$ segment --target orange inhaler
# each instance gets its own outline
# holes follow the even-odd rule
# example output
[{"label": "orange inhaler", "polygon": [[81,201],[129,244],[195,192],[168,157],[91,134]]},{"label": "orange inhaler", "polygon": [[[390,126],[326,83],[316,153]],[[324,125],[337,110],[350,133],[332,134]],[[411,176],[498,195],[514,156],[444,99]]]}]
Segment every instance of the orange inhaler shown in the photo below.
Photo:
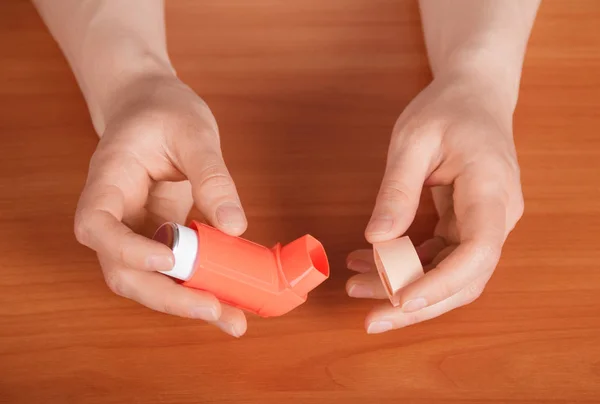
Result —
[{"label": "orange inhaler", "polygon": [[170,270],[162,273],[181,280],[184,286],[207,291],[216,296],[220,301],[263,317],[279,316],[289,312],[306,301],[308,293],[327,279],[329,275],[329,264],[323,245],[312,236],[306,235],[284,246],[278,244],[271,249],[238,237],[229,236],[214,228],[193,220],[188,227],[169,222],[162,225],[155,234],[154,239],[170,247],[175,257],[175,266]]}]

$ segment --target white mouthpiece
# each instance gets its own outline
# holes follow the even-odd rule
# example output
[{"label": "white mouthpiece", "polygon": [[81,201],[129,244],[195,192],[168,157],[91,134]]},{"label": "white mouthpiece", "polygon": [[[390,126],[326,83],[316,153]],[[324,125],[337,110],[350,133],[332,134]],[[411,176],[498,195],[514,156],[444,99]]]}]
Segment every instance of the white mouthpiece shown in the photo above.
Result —
[{"label": "white mouthpiece", "polygon": [[154,235],[153,239],[168,246],[173,252],[175,259],[175,265],[170,271],[162,271],[163,274],[185,281],[190,279],[194,272],[194,266],[198,251],[198,237],[195,230],[172,222],[167,222],[160,226]]}]

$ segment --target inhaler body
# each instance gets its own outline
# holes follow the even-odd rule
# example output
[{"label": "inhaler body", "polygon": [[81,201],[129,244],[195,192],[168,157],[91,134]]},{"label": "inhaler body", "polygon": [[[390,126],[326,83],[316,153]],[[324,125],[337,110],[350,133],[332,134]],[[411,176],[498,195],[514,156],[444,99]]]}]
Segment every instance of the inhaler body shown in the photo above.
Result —
[{"label": "inhaler body", "polygon": [[220,301],[264,317],[279,316],[291,311],[306,301],[308,293],[329,277],[329,264],[323,247],[320,242],[310,235],[306,235],[282,247],[278,244],[271,249],[238,237],[229,236],[216,229],[193,220],[188,228],[172,223],[166,223],[156,232],[155,239],[171,247],[175,256],[175,267],[170,271],[162,272],[182,280],[184,286],[207,291],[215,295]]}]

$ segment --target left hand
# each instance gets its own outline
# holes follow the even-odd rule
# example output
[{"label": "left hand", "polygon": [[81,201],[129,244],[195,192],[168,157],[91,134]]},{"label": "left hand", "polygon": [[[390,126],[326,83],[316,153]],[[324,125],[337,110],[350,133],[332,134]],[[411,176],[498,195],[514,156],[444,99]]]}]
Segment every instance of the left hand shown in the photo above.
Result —
[{"label": "left hand", "polygon": [[[375,308],[365,320],[368,333],[379,333],[427,320],[474,301],[480,295],[498,263],[503,244],[523,213],[523,199],[518,165],[512,131],[513,106],[489,78],[472,71],[455,71],[438,77],[414,99],[401,115],[394,128],[384,177],[366,234],[367,240],[372,243],[394,239],[404,234],[414,219],[423,186],[432,186],[434,201],[440,217],[433,238],[418,246],[417,250],[427,274],[399,291],[400,306],[394,307],[388,302]],[[388,299],[375,269],[370,249],[351,252],[348,258],[348,267],[361,273],[350,278],[347,284],[347,292],[351,297]]]}]

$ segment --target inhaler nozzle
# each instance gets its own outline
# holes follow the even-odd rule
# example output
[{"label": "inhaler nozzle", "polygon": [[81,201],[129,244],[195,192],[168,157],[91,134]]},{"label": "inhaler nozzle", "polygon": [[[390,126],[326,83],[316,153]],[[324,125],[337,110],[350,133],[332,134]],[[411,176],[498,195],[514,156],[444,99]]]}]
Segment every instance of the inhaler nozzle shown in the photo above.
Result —
[{"label": "inhaler nozzle", "polygon": [[153,239],[169,247],[172,251],[175,259],[175,263],[172,269],[168,271],[162,271],[162,273],[167,275],[184,281],[188,280],[192,277],[194,270],[194,265],[198,252],[198,237],[195,230],[171,222],[167,222],[160,226],[154,234]]},{"label": "inhaler nozzle", "polygon": [[324,248],[320,242],[310,235],[306,235],[282,247],[280,257],[282,270],[292,290],[299,296],[304,297],[312,290],[328,278],[329,274],[329,266],[327,257]]}]

